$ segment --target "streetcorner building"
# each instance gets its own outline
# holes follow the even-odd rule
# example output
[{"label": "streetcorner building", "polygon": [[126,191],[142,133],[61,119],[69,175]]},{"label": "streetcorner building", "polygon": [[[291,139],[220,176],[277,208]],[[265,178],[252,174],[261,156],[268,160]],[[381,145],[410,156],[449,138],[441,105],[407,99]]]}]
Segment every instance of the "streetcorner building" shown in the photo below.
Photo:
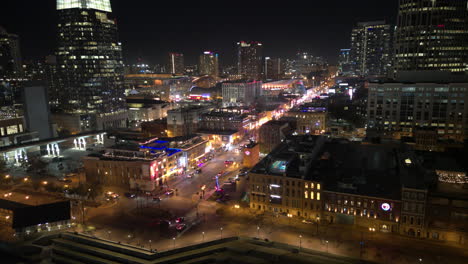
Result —
[{"label": "streetcorner building", "polygon": [[306,135],[289,138],[255,166],[250,173],[251,184],[250,188],[251,192],[250,207],[254,209],[317,221],[324,221],[332,223],[353,224],[366,229],[370,228],[378,231],[399,233],[401,214],[401,202],[402,180],[420,175],[424,177],[425,173],[420,173],[417,165],[411,163],[412,157],[407,153],[390,147],[352,143],[346,140],[330,139],[320,136],[310,136]]},{"label": "streetcorner building", "polygon": [[[108,116],[125,109],[123,75],[122,49],[121,44],[118,40],[117,22],[109,17],[111,10],[110,0],[85,0],[77,1],[57,0],[57,10],[59,19],[58,26],[58,47],[56,52],[60,84],[62,88],[51,94],[51,105],[56,111],[80,116],[82,130],[94,129],[97,116],[106,115],[107,127],[112,127],[112,123],[122,125]],[[119,113],[116,118],[126,118]]]},{"label": "streetcorner building", "polygon": [[194,167],[201,164],[206,153],[210,151],[208,141],[204,140],[200,137],[193,135],[188,136],[168,138],[153,138],[144,142],[119,144],[107,149],[104,154],[95,155],[92,154],[83,158],[84,167],[87,181],[102,184],[105,186],[117,186],[134,190],[149,191],[153,191],[158,186],[164,185],[169,177],[181,174],[187,171],[190,167]]}]

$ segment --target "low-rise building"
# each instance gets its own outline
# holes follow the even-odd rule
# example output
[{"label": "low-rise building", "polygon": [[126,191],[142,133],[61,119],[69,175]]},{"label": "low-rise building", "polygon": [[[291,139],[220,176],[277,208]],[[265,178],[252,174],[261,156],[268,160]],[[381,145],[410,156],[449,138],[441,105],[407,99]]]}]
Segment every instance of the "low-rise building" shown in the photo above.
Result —
[{"label": "low-rise building", "polygon": [[375,231],[400,233],[401,207],[401,194],[402,182],[409,178],[424,175],[416,163],[407,164],[408,153],[396,150],[392,147],[370,145],[350,142],[342,139],[329,139],[319,136],[304,135],[288,138],[261,161],[250,171],[251,193],[250,205],[252,209],[276,213],[283,213],[290,217],[298,217],[317,221],[355,225]]},{"label": "low-rise building", "polygon": [[129,121],[137,126],[142,122],[146,122],[167,117],[167,111],[170,110],[171,106],[169,103],[144,96],[129,96],[126,100],[127,102],[129,118]]},{"label": "low-rise building", "polygon": [[296,132],[301,135],[302,134],[310,134],[319,135],[323,133],[327,130],[327,108],[324,106],[312,104],[304,104],[292,109],[288,112],[285,113],[285,116],[290,117],[295,117],[297,120],[297,127]]},{"label": "low-rise building", "polygon": [[198,133],[204,136],[212,142],[215,147],[228,144],[236,144],[248,131],[250,127],[250,119],[248,114],[242,114],[234,112],[217,111],[213,111],[208,113],[201,115],[201,118],[198,129]]},{"label": "low-rise building", "polygon": [[186,107],[178,108],[171,110],[167,111],[167,133],[169,137],[185,136],[193,134],[197,132],[202,114],[210,111],[213,107],[199,106],[188,106]]},{"label": "low-rise building", "polygon": [[51,199],[50,197],[42,198],[38,195],[33,199],[29,199],[29,196],[23,194],[13,193],[9,194],[0,199],[0,222],[4,233],[12,233],[17,237],[22,237],[27,235],[69,228],[70,226],[71,213],[70,208],[70,201]]},{"label": "low-rise building", "polygon": [[179,175],[184,173],[192,166],[198,165],[199,160],[209,151],[208,142],[197,136],[194,135],[186,137],[166,138],[156,138],[148,139],[142,142],[136,143],[119,144],[107,149],[104,154],[92,154],[83,158],[83,160],[87,181],[98,183],[107,186],[117,186],[135,190],[152,191],[166,183],[169,177]]},{"label": "low-rise building", "polygon": [[223,106],[230,106],[251,105],[258,98],[262,95],[262,81],[252,81],[240,80],[236,81],[226,82],[222,84],[222,88]]},{"label": "low-rise building", "polygon": [[289,125],[288,121],[280,121],[272,120],[260,126],[259,133],[259,138],[260,152],[266,154],[270,153],[273,149],[279,145],[287,136],[292,134],[293,130]]}]

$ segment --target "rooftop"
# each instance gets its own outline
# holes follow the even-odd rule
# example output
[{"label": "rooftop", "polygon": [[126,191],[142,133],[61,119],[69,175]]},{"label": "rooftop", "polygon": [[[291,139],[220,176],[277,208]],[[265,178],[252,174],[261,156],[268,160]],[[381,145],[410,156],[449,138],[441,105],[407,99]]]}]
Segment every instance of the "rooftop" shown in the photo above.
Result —
[{"label": "rooftop", "polygon": [[391,145],[379,145],[363,144],[342,139],[330,139],[320,136],[306,136],[293,136],[281,144],[250,171],[254,173],[292,177],[322,182],[325,190],[393,199],[399,199],[402,185],[414,188],[425,188],[434,178],[434,174],[422,167],[418,158],[415,154],[397,146]]}]

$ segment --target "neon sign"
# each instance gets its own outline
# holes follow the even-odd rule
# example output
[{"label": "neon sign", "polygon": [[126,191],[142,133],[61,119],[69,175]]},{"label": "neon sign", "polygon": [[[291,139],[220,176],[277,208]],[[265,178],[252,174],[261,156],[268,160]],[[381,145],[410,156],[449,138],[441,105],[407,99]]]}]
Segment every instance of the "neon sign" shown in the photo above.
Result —
[{"label": "neon sign", "polygon": [[388,203],[382,203],[381,205],[381,209],[384,211],[388,211],[392,208],[391,207]]}]

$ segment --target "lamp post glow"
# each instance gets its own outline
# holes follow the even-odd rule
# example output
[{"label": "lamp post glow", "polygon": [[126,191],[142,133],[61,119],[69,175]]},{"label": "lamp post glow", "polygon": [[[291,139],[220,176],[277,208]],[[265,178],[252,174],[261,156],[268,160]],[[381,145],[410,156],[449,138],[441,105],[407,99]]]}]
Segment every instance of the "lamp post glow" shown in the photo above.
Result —
[{"label": "lamp post glow", "polygon": [[202,232],[202,242],[204,242],[205,236],[205,232]]},{"label": "lamp post glow", "polygon": [[223,227],[221,227],[220,230],[220,237],[222,240],[223,236]]},{"label": "lamp post glow", "polygon": [[259,232],[260,228],[261,227],[257,226],[257,237],[259,237]]},{"label": "lamp post glow", "polygon": [[326,242],[326,251],[328,254],[328,247],[329,241],[328,240],[324,241]]},{"label": "lamp post glow", "polygon": [[299,250],[301,250],[302,246],[302,235],[299,235]]},{"label": "lamp post glow", "polygon": [[149,240],[149,243],[150,251],[152,251],[152,240]]},{"label": "lamp post glow", "polygon": [[174,236],[173,239],[173,249],[175,249],[176,238]]}]

